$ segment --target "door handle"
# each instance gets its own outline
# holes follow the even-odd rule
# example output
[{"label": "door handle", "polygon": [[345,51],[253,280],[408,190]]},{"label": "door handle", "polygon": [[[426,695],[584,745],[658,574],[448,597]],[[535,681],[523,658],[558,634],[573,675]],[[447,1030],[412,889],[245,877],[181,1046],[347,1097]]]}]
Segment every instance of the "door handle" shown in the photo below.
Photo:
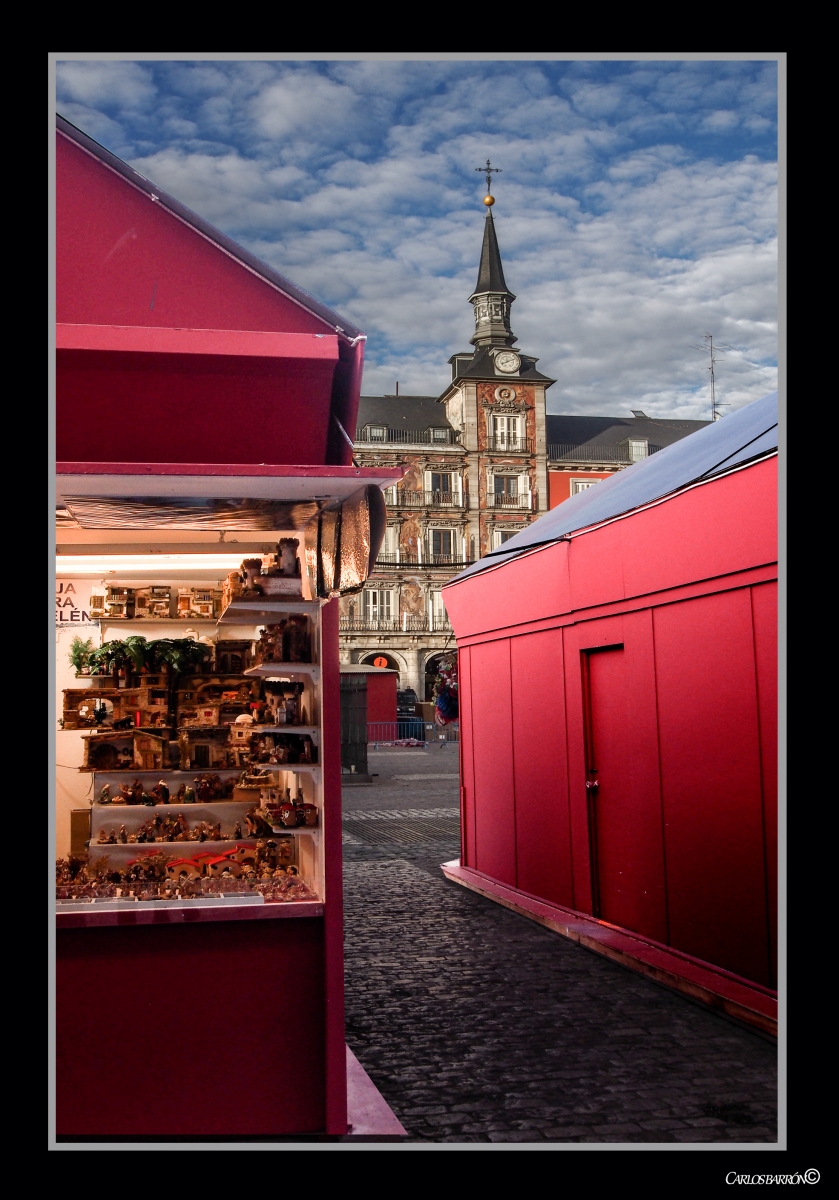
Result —
[{"label": "door handle", "polygon": [[600,784],[598,780],[591,781],[587,780],[586,783],[586,789],[591,791],[595,795],[599,789]]}]

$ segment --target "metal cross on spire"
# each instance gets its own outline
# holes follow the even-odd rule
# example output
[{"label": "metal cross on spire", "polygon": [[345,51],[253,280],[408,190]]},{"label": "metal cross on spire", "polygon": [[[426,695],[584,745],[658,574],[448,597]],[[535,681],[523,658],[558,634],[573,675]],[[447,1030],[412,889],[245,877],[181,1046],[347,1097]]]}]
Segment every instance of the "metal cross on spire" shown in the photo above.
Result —
[{"label": "metal cross on spire", "polygon": [[491,165],[490,159],[487,159],[485,167],[474,168],[477,171],[485,174],[486,178],[487,193],[489,194],[491,190],[491,173],[500,173],[502,169],[498,168],[492,168]]}]

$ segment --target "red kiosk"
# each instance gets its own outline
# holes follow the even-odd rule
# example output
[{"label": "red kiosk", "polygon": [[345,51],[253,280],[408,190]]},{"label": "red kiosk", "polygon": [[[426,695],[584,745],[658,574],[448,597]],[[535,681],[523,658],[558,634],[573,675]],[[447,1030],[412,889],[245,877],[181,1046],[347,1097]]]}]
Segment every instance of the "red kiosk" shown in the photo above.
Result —
[{"label": "red kiosk", "polygon": [[[354,431],[365,335],[214,229],[60,117],[57,156],[57,371],[58,547],[64,573],[79,573],[73,563],[100,563],[104,589],[172,594],[172,615],[153,620],[112,604],[102,640],[133,634],[177,638],[188,624],[209,644],[221,634],[247,644],[290,621],[305,631],[307,651],[237,670],[247,685],[279,679],[306,700],[306,727],[293,730],[306,755],[281,751],[271,785],[293,784],[314,814],[311,825],[285,837],[308,890],[304,901],[268,903],[264,893],[199,896],[145,904],[133,895],[57,904],[57,1136],[72,1139],[347,1136],[347,1052],[344,1044],[338,615],[334,597],[361,586],[383,533],[382,487],[394,483],[400,472],[355,468],[347,429]],[[182,735],[180,767],[162,728],[134,741],[134,759],[96,771],[94,751],[106,737],[72,732],[65,722],[62,746],[87,738],[93,777],[90,848],[107,835],[120,782],[140,786],[144,809],[125,806],[117,815],[129,844],[141,816],[158,819],[151,788],[159,775],[171,797],[164,816],[195,815],[189,804],[192,774],[205,762]],[[301,547],[289,594],[234,599],[206,621],[201,607],[238,560],[275,551],[279,540]],[[367,1133],[399,1134],[398,1122],[367,1088]],[[243,854],[254,841],[224,833],[225,843],[206,842],[208,864],[241,843]],[[218,768],[217,778],[234,789],[226,814],[250,811],[231,783],[238,770]],[[184,618],[175,609],[175,591],[195,605]],[[103,847],[126,858],[134,846]],[[349,1056],[354,1082],[366,1078]]]},{"label": "red kiosk", "polygon": [[774,392],[567,501],[456,578],[445,590],[445,602],[458,640],[462,783],[462,855],[443,868],[448,877],[508,905],[594,949],[767,1031],[776,1031],[777,396]]}]

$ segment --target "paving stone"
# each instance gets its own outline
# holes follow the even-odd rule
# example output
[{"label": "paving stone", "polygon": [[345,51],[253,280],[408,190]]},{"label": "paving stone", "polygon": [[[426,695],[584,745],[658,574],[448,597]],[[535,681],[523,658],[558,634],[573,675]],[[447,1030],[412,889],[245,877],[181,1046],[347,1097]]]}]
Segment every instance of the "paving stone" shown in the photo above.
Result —
[{"label": "paving stone", "polygon": [[[353,843],[344,846],[345,877],[347,1041],[415,1142],[709,1142],[774,1143],[776,1049],[770,1042],[445,879],[438,865],[460,854],[452,823],[458,801],[457,779],[393,780],[393,774],[445,774],[436,750],[412,751],[410,762],[395,751],[370,752],[371,771],[380,772],[375,786],[345,791],[345,814],[352,822]],[[385,844],[364,832],[386,825],[394,841]],[[449,748],[449,771],[457,769],[455,751]]]}]

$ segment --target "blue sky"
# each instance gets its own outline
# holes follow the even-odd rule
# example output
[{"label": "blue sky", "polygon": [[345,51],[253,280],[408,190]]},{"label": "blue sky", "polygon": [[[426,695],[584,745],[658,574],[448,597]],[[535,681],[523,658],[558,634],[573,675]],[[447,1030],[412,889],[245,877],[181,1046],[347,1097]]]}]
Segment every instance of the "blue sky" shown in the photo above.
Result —
[{"label": "blue sky", "polygon": [[329,61],[76,61],[57,63],[57,110],[190,207],[361,327],[368,335],[364,391],[434,394],[449,380],[448,356],[468,348],[473,326],[468,297],[475,284],[484,217],[482,177],[473,169],[489,158],[503,170],[494,180],[496,222],[520,349],[538,356],[540,369],[558,380],[548,393],[549,412],[623,414],[636,407],[656,416],[708,417],[707,361],[694,348],[708,331],[729,348],[717,364],[718,397],[735,409],[777,386],[777,67],[775,62]]}]

